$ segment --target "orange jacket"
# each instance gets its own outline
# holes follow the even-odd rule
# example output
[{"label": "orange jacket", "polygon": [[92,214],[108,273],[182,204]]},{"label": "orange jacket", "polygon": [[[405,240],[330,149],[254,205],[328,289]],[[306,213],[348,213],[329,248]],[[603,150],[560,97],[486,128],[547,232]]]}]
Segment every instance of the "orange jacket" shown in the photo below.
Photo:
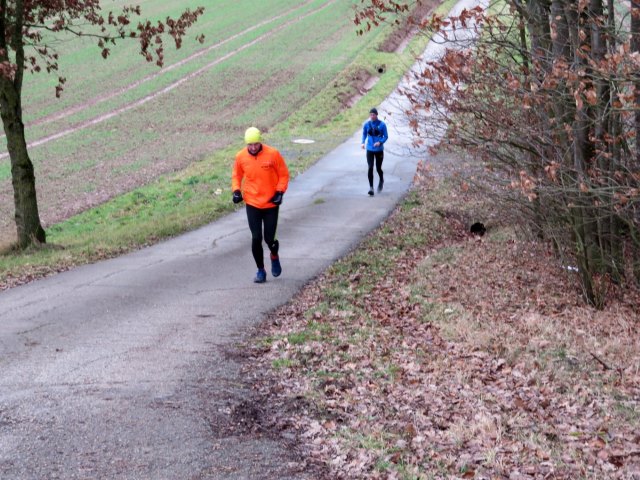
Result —
[{"label": "orange jacket", "polygon": [[246,147],[237,153],[232,173],[232,191],[241,190],[246,204],[259,208],[270,208],[276,206],[270,202],[276,191],[285,192],[288,186],[289,174],[285,161],[277,149],[264,144],[256,157],[251,155]]}]

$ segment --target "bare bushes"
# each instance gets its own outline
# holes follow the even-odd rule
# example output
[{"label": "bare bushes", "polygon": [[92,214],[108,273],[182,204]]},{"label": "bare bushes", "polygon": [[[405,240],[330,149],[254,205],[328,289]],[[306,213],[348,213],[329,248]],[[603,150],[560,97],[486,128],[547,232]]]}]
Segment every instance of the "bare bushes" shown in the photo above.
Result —
[{"label": "bare bushes", "polygon": [[[599,1],[558,3],[535,0],[524,5],[514,0],[507,12],[489,15],[480,8],[468,11],[449,21],[435,16],[421,28],[436,31],[447,30],[446,41],[451,42],[443,56],[413,73],[415,82],[403,92],[410,103],[410,115],[416,143],[437,149],[459,147],[475,153],[484,163],[484,171],[474,178],[526,223],[530,232],[552,242],[568,269],[577,273],[588,303],[601,308],[614,288],[640,285],[640,152],[637,141],[640,124],[640,93],[636,92],[639,84],[640,54],[633,46],[637,33],[628,29],[636,24],[620,20]],[[477,32],[472,46],[456,40],[455,36],[465,29]]]}]

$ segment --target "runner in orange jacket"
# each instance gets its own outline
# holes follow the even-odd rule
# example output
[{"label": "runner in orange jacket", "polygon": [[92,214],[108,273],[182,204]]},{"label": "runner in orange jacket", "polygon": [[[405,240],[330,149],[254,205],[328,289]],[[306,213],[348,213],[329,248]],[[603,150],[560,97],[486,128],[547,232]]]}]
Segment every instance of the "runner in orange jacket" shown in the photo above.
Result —
[{"label": "runner in orange jacket", "polygon": [[238,203],[244,200],[246,204],[247,217],[252,236],[252,253],[258,269],[254,282],[263,284],[266,280],[266,271],[264,267],[264,254],[262,244],[264,230],[264,239],[270,251],[271,267],[271,272],[274,277],[278,277],[282,271],[279,256],[279,243],[276,236],[279,208],[288,186],[289,174],[285,161],[278,150],[262,143],[261,131],[254,127],[249,127],[245,133],[245,143],[248,145],[236,154],[232,175],[233,202]]}]

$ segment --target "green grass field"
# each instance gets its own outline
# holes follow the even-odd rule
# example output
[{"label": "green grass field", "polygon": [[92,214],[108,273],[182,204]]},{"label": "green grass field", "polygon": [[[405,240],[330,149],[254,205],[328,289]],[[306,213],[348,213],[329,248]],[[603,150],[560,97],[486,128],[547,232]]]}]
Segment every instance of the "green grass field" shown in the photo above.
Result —
[{"label": "green grass field", "polygon": [[[0,258],[0,281],[20,277],[25,268],[46,271],[110,256],[201,225],[234,209],[229,199],[230,168],[234,153],[242,146],[242,134],[247,126],[255,125],[266,131],[266,141],[282,150],[293,174],[303,170],[358,129],[371,105],[376,105],[390,93],[427,40],[419,36],[401,53],[383,53],[379,48],[392,29],[385,26],[359,38],[352,20],[354,1],[269,2],[268,8],[248,1],[224,2],[207,12],[181,50],[168,49],[165,71],[147,64],[136,53],[133,43],[120,45],[105,62],[94,45],[82,40],[60,42],[61,74],[69,79],[62,100],[53,100],[53,80],[45,75],[30,76],[25,86],[25,117],[29,141],[34,141],[114,111],[124,110],[110,118],[29,150],[35,166],[41,216],[47,230],[49,246],[22,253],[10,252]],[[1,210],[0,239],[7,239],[14,230],[8,159],[0,159]],[[376,75],[376,65],[385,64],[387,69],[375,86],[351,108],[345,108],[344,99],[356,94],[363,75]],[[162,17],[177,10],[172,1],[143,2],[143,15]],[[75,106],[78,111],[54,121],[28,125]],[[295,145],[290,140],[303,135],[317,141],[311,145]],[[201,32],[207,36],[203,46],[191,39]],[[134,108],[130,104],[153,94],[153,98]],[[181,8],[198,6],[198,1],[181,2]],[[97,102],[100,97],[112,95],[107,101]],[[128,89],[133,83],[146,78],[144,82]]]}]

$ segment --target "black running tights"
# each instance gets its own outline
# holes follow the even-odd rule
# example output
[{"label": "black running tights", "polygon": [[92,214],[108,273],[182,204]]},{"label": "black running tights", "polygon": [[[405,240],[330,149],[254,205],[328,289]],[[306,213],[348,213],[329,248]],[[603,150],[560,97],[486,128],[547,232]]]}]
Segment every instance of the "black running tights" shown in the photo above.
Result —
[{"label": "black running tights", "polygon": [[383,179],[382,162],[383,164],[384,151],[371,151],[367,150],[366,154],[367,158],[368,168],[368,178],[370,187],[373,188],[373,184],[374,176],[373,172],[374,158],[377,172],[381,183],[384,181]]},{"label": "black running tights", "polygon": [[257,268],[264,269],[264,256],[262,244],[264,230],[264,239],[270,251],[273,255],[277,255],[279,246],[276,236],[277,224],[278,220],[279,206],[263,209],[257,208],[250,205],[246,205],[246,209],[249,226],[252,237],[252,252]]}]

